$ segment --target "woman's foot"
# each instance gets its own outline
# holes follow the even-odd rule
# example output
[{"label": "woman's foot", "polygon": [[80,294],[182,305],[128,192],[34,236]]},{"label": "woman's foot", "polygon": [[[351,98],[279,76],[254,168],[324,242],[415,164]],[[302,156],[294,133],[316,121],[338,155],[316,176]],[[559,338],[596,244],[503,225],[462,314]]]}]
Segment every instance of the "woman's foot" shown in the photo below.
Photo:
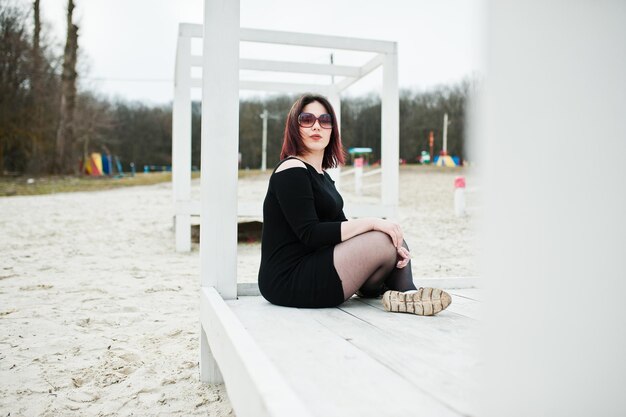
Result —
[{"label": "woman's foot", "polygon": [[378,298],[385,293],[389,289],[383,283],[380,289],[379,289],[372,291],[366,291],[362,288],[356,291],[356,295],[361,298]]},{"label": "woman's foot", "polygon": [[426,287],[413,291],[402,292],[393,290],[386,291],[383,295],[382,300],[384,309],[391,312],[402,312],[428,316],[437,314],[447,308],[451,303],[451,298],[448,293],[439,289]]}]

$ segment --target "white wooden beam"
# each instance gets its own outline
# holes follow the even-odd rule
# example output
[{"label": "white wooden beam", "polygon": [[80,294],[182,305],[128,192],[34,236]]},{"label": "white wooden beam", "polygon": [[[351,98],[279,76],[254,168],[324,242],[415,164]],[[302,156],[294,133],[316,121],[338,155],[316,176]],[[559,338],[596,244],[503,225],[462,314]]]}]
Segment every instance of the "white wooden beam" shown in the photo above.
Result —
[{"label": "white wooden beam", "polygon": [[[239,82],[239,89],[242,90],[270,91],[292,93],[316,92],[327,95],[328,89],[332,86],[319,84],[295,83],[261,81],[251,81],[243,80]],[[190,84],[192,88],[202,88],[202,80],[198,78],[193,78]]]},{"label": "white wooden beam", "polygon": [[[241,41],[276,44],[305,46],[322,48],[384,53],[397,53],[396,42],[356,38],[293,32],[258,29],[240,28],[239,35]],[[179,34],[191,37],[202,38],[202,25],[198,24],[185,24],[179,28]]]},{"label": "white wooden beam", "polygon": [[385,56],[384,54],[378,54],[360,68],[359,78],[347,78],[338,83],[337,88],[339,91],[343,91],[347,88],[378,68],[379,66],[383,65]]},{"label": "white wooden beam", "polygon": [[396,42],[334,36],[293,32],[256,29],[241,28],[240,33],[240,37],[241,41],[276,44],[304,46],[312,47],[370,52],[387,53],[396,53]]},{"label": "white wooden beam", "polygon": [[360,67],[350,66],[345,66],[326,64],[321,64],[302,62],[279,61],[252,59],[240,59],[240,69],[245,70],[267,71],[291,73],[316,74],[323,75],[331,75],[351,77],[360,77]]},{"label": "white wooden beam", "polygon": [[[419,277],[414,279],[413,281],[416,287],[432,287],[444,289],[460,289],[479,288],[481,287],[480,278],[476,276],[469,276],[465,277]],[[238,296],[261,296],[258,283],[254,282],[252,283],[238,283]]]},{"label": "white wooden beam", "polygon": [[381,194],[382,200],[382,204],[387,207],[397,209],[398,204],[399,186],[399,102],[398,79],[397,55],[395,53],[385,55],[383,67],[383,87],[381,105],[381,146],[382,190]]},{"label": "white wooden beam", "polygon": [[298,83],[277,82],[259,81],[245,81],[241,80],[238,87],[243,90],[248,90],[271,91],[293,93],[316,92],[323,94],[327,94],[330,87],[329,85]]},{"label": "white wooden beam", "polygon": [[[263,201],[257,201],[250,203],[238,203],[237,212],[238,216],[245,217],[262,217],[262,211]],[[201,214],[200,201],[196,200],[190,200],[186,201],[178,201],[175,205],[175,209],[177,213],[187,214],[196,216]]]},{"label": "white wooden beam", "polygon": [[239,94],[238,68],[239,56],[239,0],[205,0],[204,9],[202,117],[201,144],[201,217],[203,221],[200,236],[201,287],[214,287],[226,299],[236,298],[237,248],[237,210]]},{"label": "white wooden beam", "polygon": [[262,352],[250,335],[214,288],[202,288],[200,296],[200,315],[202,324],[210,350],[220,365],[221,374],[227,387],[229,398],[237,417],[310,417],[310,413],[267,357]]},{"label": "white wooden beam", "polygon": [[[179,201],[190,200],[191,194],[191,126],[190,67],[191,39],[187,37],[178,37],[176,56],[174,95],[172,114],[172,182],[174,205]],[[175,244],[177,252],[189,252],[191,248],[191,219],[189,215],[175,210]]]},{"label": "white wooden beam", "polygon": [[348,217],[374,217],[391,218],[395,218],[396,212],[395,207],[390,207],[380,204],[374,204],[354,203],[346,202],[344,207],[344,211]]},{"label": "white wooden beam", "polygon": [[[352,203],[346,201],[344,211],[348,216],[357,217],[382,217],[389,218],[393,217],[394,210],[380,204]],[[257,202],[253,203],[238,203],[238,216],[258,219],[262,219],[262,202]],[[178,202],[176,206],[176,212],[193,216],[199,216],[201,213],[199,201],[192,200],[187,202]]]},{"label": "white wooden beam", "polygon": [[198,38],[203,39],[203,24],[181,23],[179,26],[179,35],[192,38]]}]

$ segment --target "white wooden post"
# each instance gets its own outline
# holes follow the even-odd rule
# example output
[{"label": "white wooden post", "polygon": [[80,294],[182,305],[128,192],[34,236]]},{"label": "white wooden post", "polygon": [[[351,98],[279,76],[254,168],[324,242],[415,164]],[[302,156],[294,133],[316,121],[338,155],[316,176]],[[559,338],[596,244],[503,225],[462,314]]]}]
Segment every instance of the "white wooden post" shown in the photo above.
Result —
[{"label": "white wooden post", "polygon": [[[492,0],[487,3],[488,56],[480,134],[473,138],[484,143],[481,171],[485,174],[486,206],[482,254],[486,289],[484,359],[487,366],[481,415],[517,417],[555,415],[572,417],[626,415],[625,378],[626,276],[626,163],[626,127],[623,114],[626,103],[626,5],[625,1],[510,1]],[[539,150],[529,156],[529,137]]]},{"label": "white wooden post", "polygon": [[[339,132],[341,132],[340,128],[341,124],[341,104],[339,91],[333,86],[331,86],[331,89],[327,95],[329,101],[333,107],[335,112],[336,118],[335,122],[339,128]],[[341,170],[341,166],[336,168],[326,170],[328,173],[335,182],[335,186],[338,190],[341,184],[341,178],[340,174]]]},{"label": "white wooden post", "polygon": [[399,94],[398,89],[397,44],[394,43],[394,51],[385,54],[383,62],[383,79],[381,127],[381,154],[382,182],[381,186],[382,190],[382,203],[384,207],[390,210],[392,218],[397,215],[397,209],[399,189]]},{"label": "white wooden post", "polygon": [[[237,295],[237,190],[238,168],[239,62],[239,0],[205,0],[204,6],[202,118],[201,147],[201,226],[200,233],[201,287],[215,287],[223,299],[234,299]],[[207,360],[210,366],[215,365],[208,349],[204,349],[201,358],[202,381],[214,382],[216,372],[207,371]]]},{"label": "white wooden post", "polygon": [[363,187],[362,183],[363,175],[363,169],[364,157],[358,157],[354,159],[354,168],[355,186],[355,190],[354,190],[357,195],[362,195],[362,191]]},{"label": "white wooden post", "polygon": [[190,69],[191,39],[183,35],[179,29],[178,41],[176,55],[175,79],[173,108],[172,137],[172,181],[175,215],[175,244],[177,252],[189,252],[191,248],[191,216],[189,212],[179,213],[182,206],[190,204],[191,196],[191,107],[190,88],[191,78]]},{"label": "white wooden post", "polygon": [[211,352],[206,332],[203,328],[201,323],[200,328],[200,359],[199,363],[200,369],[200,378],[202,382],[215,383],[223,383],[223,378],[216,361]]}]

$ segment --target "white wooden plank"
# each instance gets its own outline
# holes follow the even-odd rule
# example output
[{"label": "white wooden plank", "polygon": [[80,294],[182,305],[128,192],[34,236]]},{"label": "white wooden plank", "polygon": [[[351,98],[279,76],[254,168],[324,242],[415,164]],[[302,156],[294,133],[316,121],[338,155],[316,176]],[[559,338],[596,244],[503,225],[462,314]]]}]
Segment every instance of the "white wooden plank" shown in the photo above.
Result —
[{"label": "white wooden plank", "polygon": [[[416,387],[449,406],[462,415],[477,415],[476,399],[478,390],[475,375],[471,374],[472,368],[467,367],[466,363],[476,363],[476,358],[472,356],[471,351],[459,349],[456,343],[452,344],[453,349],[441,349],[449,346],[450,339],[444,340],[433,332],[421,331],[414,335],[413,328],[399,325],[379,327],[363,318],[362,310],[379,316],[392,314],[378,310],[355,300],[350,300],[340,309],[312,312],[313,317],[323,325],[358,348],[403,377]],[[430,328],[440,326],[446,331],[445,325],[429,318],[411,317],[412,321],[421,320]],[[457,368],[450,366],[450,362],[462,365]],[[346,316],[341,310],[351,313]],[[457,338],[465,336],[458,333]]]},{"label": "white wooden plank", "polygon": [[[341,308],[347,312],[372,325],[387,332],[392,338],[395,333],[401,335],[407,344],[414,347],[420,358],[438,364],[441,369],[465,381],[471,380],[475,372],[478,359],[477,340],[478,321],[452,312],[447,310],[433,317],[422,317],[411,314],[385,312],[382,308],[381,300],[363,299],[354,296],[350,303],[345,303]],[[374,308],[361,308],[364,304]]]},{"label": "white wooden plank", "polygon": [[[419,346],[425,349],[424,352],[429,352],[428,347],[433,343],[442,343],[438,351],[433,354],[435,359],[439,353],[453,355],[459,349],[466,351],[474,349],[476,332],[478,325],[477,321],[458,315],[446,310],[435,316],[419,316],[411,314],[397,313],[390,313],[383,310],[381,299],[366,299],[354,297],[348,302],[344,303],[340,308],[375,326],[392,331],[399,331],[403,330],[407,337],[413,337],[412,342],[416,348]],[[372,308],[362,308],[362,305],[367,305]]]},{"label": "white wooden plank", "polygon": [[477,301],[484,301],[485,297],[485,290],[478,288],[465,288],[463,289],[455,289],[449,292],[455,295],[462,297],[471,299]]},{"label": "white wooden plank", "polygon": [[451,294],[453,300],[452,304],[447,308],[447,310],[464,316],[470,318],[477,320],[481,320],[483,317],[483,303],[470,299],[458,296],[452,293]]},{"label": "white wooden plank", "polygon": [[232,300],[227,303],[262,349],[266,353],[315,416],[365,417],[404,416],[460,416],[447,406],[429,396],[411,384],[404,378],[316,321],[315,315],[329,312],[345,314],[336,309],[311,310],[280,307],[272,305],[260,297],[240,297],[238,301]]},{"label": "white wooden plank", "polygon": [[430,287],[446,289],[465,289],[474,288],[480,285],[480,281],[478,277],[420,277],[414,278],[414,282],[417,287]]},{"label": "white wooden plank", "polygon": [[240,37],[241,41],[303,46],[334,49],[340,49],[356,51],[386,53],[396,53],[397,49],[396,42],[346,37],[294,32],[280,31],[257,29],[241,28],[240,33]]},{"label": "white wooden plank", "polygon": [[261,294],[258,285],[258,283],[238,283],[237,286],[237,295],[240,296],[260,296]]},{"label": "white wooden plank", "polygon": [[[397,46],[395,42],[364,39],[293,32],[240,28],[240,40],[244,41],[266,43],[274,43],[292,45],[303,45],[303,46],[350,50],[370,52],[389,53],[397,51]],[[186,23],[179,26],[179,35],[184,36],[202,38],[203,28],[201,24],[190,24]]]},{"label": "white wooden plank", "polygon": [[206,333],[211,352],[217,361],[227,389],[229,398],[238,417],[276,417],[311,416],[308,411],[289,385],[285,383],[283,378],[248,333],[215,289],[211,288],[202,288],[201,292],[200,315],[202,327]]}]

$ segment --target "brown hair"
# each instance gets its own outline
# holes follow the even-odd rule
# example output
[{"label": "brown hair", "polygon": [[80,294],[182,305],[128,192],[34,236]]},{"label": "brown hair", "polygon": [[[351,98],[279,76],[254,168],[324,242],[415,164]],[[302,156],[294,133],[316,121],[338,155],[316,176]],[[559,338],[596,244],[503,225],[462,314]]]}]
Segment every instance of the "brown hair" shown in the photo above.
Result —
[{"label": "brown hair", "polygon": [[324,97],[320,95],[310,94],[305,94],[294,103],[287,117],[282,148],[280,158],[282,160],[289,156],[296,156],[306,152],[300,134],[300,127],[298,123],[298,118],[304,107],[313,102],[318,102],[324,106],[326,110],[332,117],[333,123],[329,144],[325,149],[322,164],[322,169],[333,168],[345,163],[345,158],[338,127],[336,121],[336,116],[333,108],[329,101]]}]

